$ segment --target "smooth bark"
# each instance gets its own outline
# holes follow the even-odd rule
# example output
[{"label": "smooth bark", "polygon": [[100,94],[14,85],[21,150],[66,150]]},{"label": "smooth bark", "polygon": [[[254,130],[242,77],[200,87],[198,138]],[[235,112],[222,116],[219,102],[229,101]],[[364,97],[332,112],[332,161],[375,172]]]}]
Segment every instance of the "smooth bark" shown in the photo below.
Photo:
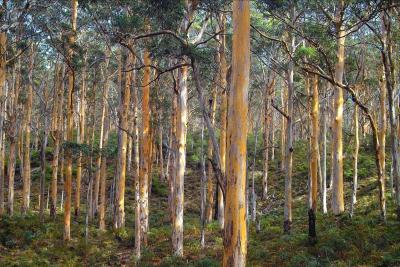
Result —
[{"label": "smooth bark", "polygon": [[228,154],[226,172],[227,181],[226,196],[224,238],[224,243],[223,266],[245,266],[246,262],[247,248],[246,213],[245,204],[246,200],[246,173],[247,133],[248,93],[250,61],[250,5],[249,1],[238,0],[233,2],[233,14],[232,67],[231,90],[229,96],[228,110],[227,145]]}]

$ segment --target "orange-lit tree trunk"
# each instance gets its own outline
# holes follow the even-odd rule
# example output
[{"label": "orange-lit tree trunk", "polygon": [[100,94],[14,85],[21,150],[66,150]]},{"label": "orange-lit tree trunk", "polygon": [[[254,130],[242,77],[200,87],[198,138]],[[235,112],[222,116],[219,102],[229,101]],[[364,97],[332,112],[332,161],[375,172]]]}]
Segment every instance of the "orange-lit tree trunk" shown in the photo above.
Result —
[{"label": "orange-lit tree trunk", "polygon": [[311,243],[316,243],[316,218],[318,190],[318,180],[319,144],[319,104],[318,81],[318,76],[314,75],[312,83],[312,94],[311,117],[312,130],[311,133],[311,182],[310,184],[311,206],[308,213],[309,219],[309,237]]},{"label": "orange-lit tree trunk", "polygon": [[[119,130],[120,134],[119,147],[119,155],[117,168],[118,168],[117,175],[118,173],[115,207],[114,228],[117,229],[124,227],[125,223],[125,208],[124,210],[125,202],[125,187],[126,173],[127,151],[127,140],[128,142],[127,132],[129,128],[128,119],[128,115],[130,104],[130,96],[131,78],[132,72],[126,72],[125,77],[125,85],[121,87],[121,96],[119,112]],[[126,65],[128,70],[130,65],[133,61],[133,57],[132,53],[129,53],[127,59]]]},{"label": "orange-lit tree trunk", "polygon": [[[334,214],[337,215],[343,212],[344,210],[343,162],[343,89],[337,86],[334,90],[334,115],[332,127],[332,152],[333,156],[332,161],[332,209]],[[344,0],[339,0],[339,7],[337,8],[337,12],[335,16],[336,31],[337,35],[337,60],[335,68],[335,80],[342,84],[344,71],[345,51],[345,38],[346,34],[342,19],[344,6]]]},{"label": "orange-lit tree trunk", "polygon": [[[79,124],[77,138],[77,143],[82,145],[85,141],[85,135],[86,113],[86,93],[87,65],[87,57],[85,54],[84,59],[84,64],[82,72],[80,93],[78,109],[79,119]],[[79,216],[80,212],[80,208],[81,182],[83,165],[82,158],[82,152],[80,151],[77,159],[76,180],[76,185],[75,198],[74,207],[75,217]]]},{"label": "orange-lit tree trunk", "polygon": [[[72,47],[74,46],[76,37],[77,22],[77,18],[78,0],[72,0],[71,19],[71,31],[68,41],[68,45],[67,58],[69,67],[68,74],[68,82],[67,105],[67,127],[66,131],[67,135],[67,142],[73,142],[73,98],[75,77],[73,63],[73,51]],[[65,174],[65,196],[64,219],[64,240],[68,241],[71,237],[70,232],[71,208],[72,188],[72,151],[70,147],[65,148],[66,173]]]},{"label": "orange-lit tree trunk", "polygon": [[228,153],[226,173],[227,181],[225,215],[223,266],[245,266],[246,262],[247,248],[246,211],[246,175],[247,131],[248,95],[250,60],[250,2],[243,0],[233,1],[233,16],[232,20],[233,26],[232,57],[232,69],[231,88],[229,96],[228,112],[227,143],[227,149]]}]

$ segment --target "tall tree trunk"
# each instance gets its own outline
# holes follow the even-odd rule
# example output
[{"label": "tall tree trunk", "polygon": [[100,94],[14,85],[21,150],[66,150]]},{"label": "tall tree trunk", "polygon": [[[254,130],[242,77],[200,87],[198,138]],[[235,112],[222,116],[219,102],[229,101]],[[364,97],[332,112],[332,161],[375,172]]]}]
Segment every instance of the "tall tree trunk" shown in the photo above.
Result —
[{"label": "tall tree trunk", "polygon": [[256,126],[254,127],[254,131],[255,139],[253,155],[252,170],[251,199],[251,219],[253,223],[255,223],[257,218],[257,198],[255,190],[255,177],[256,159],[257,153],[258,137],[259,123],[260,123],[258,118],[256,122]]},{"label": "tall tree trunk", "polygon": [[7,170],[8,178],[8,205],[7,209],[9,215],[12,216],[14,212],[14,187],[15,171],[17,147],[17,135],[18,131],[17,122],[17,109],[20,87],[21,65],[20,58],[18,58],[13,70],[13,76],[12,87],[9,104],[10,104],[9,111],[9,121],[7,127],[7,134],[9,141],[9,148],[8,171]]},{"label": "tall tree trunk", "polygon": [[[68,73],[67,116],[67,142],[73,142],[73,98],[75,77],[73,63],[73,51],[72,47],[74,46],[76,37],[76,31],[78,0],[71,0],[72,5],[71,18],[71,28],[72,32],[68,40],[68,60],[69,68]],[[64,220],[64,240],[68,241],[71,237],[70,234],[70,230],[72,187],[72,151],[70,147],[65,148],[66,173],[65,188],[65,197]]]},{"label": "tall tree trunk", "polygon": [[[150,81],[151,77],[150,68],[146,67],[144,71],[143,79],[142,84],[143,84],[142,95],[142,145],[141,147],[142,151],[140,159],[139,181],[140,211],[140,230],[141,244],[146,248],[148,240],[147,236],[149,224],[148,220],[149,210],[149,173],[151,141],[150,130],[150,122],[151,118],[150,109]],[[146,66],[151,64],[150,53],[146,50],[143,55],[144,63]]]},{"label": "tall tree trunk", "polygon": [[232,79],[231,83],[232,87],[229,95],[228,116],[229,120],[227,130],[228,139],[227,144],[228,157],[226,171],[227,179],[224,236],[224,245],[223,266],[245,266],[246,262],[247,248],[246,213],[245,207],[246,175],[247,131],[248,95],[250,60],[250,5],[249,1],[240,0],[238,1],[233,1],[233,20],[232,63]]},{"label": "tall tree trunk", "polygon": [[103,108],[102,106],[101,129],[101,142],[102,146],[100,150],[100,166],[97,167],[100,168],[99,174],[100,184],[100,188],[99,195],[100,193],[99,212],[99,230],[105,230],[105,222],[106,200],[106,191],[107,169],[107,158],[102,149],[107,146],[109,135],[109,123],[110,125],[109,116],[108,98],[109,84],[109,72],[108,72],[110,52],[108,48],[106,51],[106,57],[105,61],[103,75],[104,73],[104,83],[102,99]]},{"label": "tall tree trunk", "polygon": [[[220,149],[219,154],[220,158],[221,170],[222,175],[225,176],[226,170],[226,157],[227,137],[226,133],[227,129],[228,96],[228,89],[227,82],[228,76],[227,65],[225,52],[226,44],[225,29],[226,17],[223,13],[220,16],[220,31],[223,33],[220,38],[221,42],[219,48],[220,65],[219,69],[220,73],[220,77],[219,77],[221,89],[221,97],[220,120],[221,125],[220,130]],[[218,183],[218,199],[217,197],[218,205],[218,220],[220,228],[223,229],[224,227],[224,198],[221,187],[220,183]]]},{"label": "tall tree trunk", "polygon": [[[84,55],[84,64],[82,72],[80,94],[79,98],[78,111],[79,120],[78,125],[77,143],[81,145],[85,143],[85,135],[86,113],[86,90],[87,68],[87,55]],[[76,176],[76,187],[74,208],[74,212],[75,217],[78,217],[80,213],[80,206],[81,184],[83,164],[82,157],[82,152],[80,151],[77,159]]]},{"label": "tall tree trunk", "polygon": [[[65,151],[64,147],[61,146],[61,155],[60,164],[60,179],[61,191],[60,210],[63,211],[64,205],[65,185]],[[65,142],[65,136],[66,138],[65,132],[65,128],[64,117],[62,113],[60,115],[60,126],[61,124],[60,130],[61,128],[60,136],[60,140],[63,142]]]},{"label": "tall tree trunk", "polygon": [[322,168],[322,203],[323,213],[327,215],[327,126],[328,106],[329,98],[325,98],[324,101],[323,108],[322,113],[323,111],[322,118],[322,128],[323,126],[322,132],[323,130],[322,137],[322,157],[321,162]]},{"label": "tall tree trunk", "polygon": [[176,171],[175,166],[176,168],[176,150],[177,146],[176,141],[176,136],[177,114],[177,95],[175,92],[176,88],[174,88],[172,108],[171,121],[170,145],[169,151],[170,155],[169,178],[169,198],[168,198],[170,213],[171,223],[171,225],[173,221],[174,203],[175,180]]},{"label": "tall tree trunk", "polygon": [[[286,159],[285,152],[286,147],[285,145],[286,139],[286,135],[287,121],[285,117],[281,116],[281,129],[280,135],[281,133],[280,139],[281,137],[280,144],[280,168],[281,172],[285,172],[285,157]],[[283,111],[287,112],[287,89],[285,85],[284,84],[281,88],[281,106]]]},{"label": "tall tree trunk", "polygon": [[[354,110],[354,149],[353,160],[354,162],[353,179],[352,197],[351,201],[350,216],[352,217],[353,215],[356,202],[356,196],[358,184],[358,165],[359,143],[359,137],[358,116],[358,107],[359,106],[355,105]],[[380,137],[380,144],[381,144],[382,139],[381,135]],[[381,153],[382,151],[380,150],[380,154],[378,155],[381,157]],[[384,108],[382,113],[386,112]],[[382,147],[381,145],[380,148],[381,149]],[[381,97],[379,98],[382,98],[382,94]]]},{"label": "tall tree trunk", "polygon": [[311,206],[308,213],[309,217],[309,237],[311,243],[316,243],[316,218],[318,190],[318,176],[319,138],[319,105],[318,82],[318,76],[314,75],[313,79],[312,90],[312,103],[311,118],[312,122],[311,143],[311,191]]},{"label": "tall tree trunk", "polygon": [[[337,215],[341,214],[344,210],[344,200],[343,169],[343,89],[337,85],[334,90],[334,115],[332,127],[332,152],[333,156],[332,161],[332,209],[334,214]],[[344,0],[339,0],[339,8],[338,6],[335,20],[337,37],[337,60],[335,68],[335,80],[341,84],[343,80],[345,57],[345,40],[346,34],[342,19],[342,12],[344,8]]]},{"label": "tall tree trunk", "polygon": [[174,204],[173,221],[172,240],[173,250],[175,255],[181,257],[183,256],[183,216],[184,194],[184,178],[186,162],[186,139],[188,115],[187,98],[187,67],[183,67],[178,70],[178,90],[177,113],[177,122],[176,137],[177,141],[176,162],[176,171],[174,191]]},{"label": "tall tree trunk", "polygon": [[160,109],[158,116],[158,134],[159,142],[158,146],[159,158],[159,171],[160,175],[159,178],[160,182],[164,181],[164,163],[163,144],[163,135],[162,116],[161,111]]},{"label": "tall tree trunk", "polygon": [[5,135],[4,133],[0,136],[0,140],[2,145],[0,151],[0,215],[4,214],[4,198],[5,174]]},{"label": "tall tree trunk", "polygon": [[[43,139],[41,144],[40,159],[40,167],[41,171],[40,182],[40,196],[39,213],[40,221],[43,222],[44,220],[45,197],[46,181],[46,151],[49,131],[48,122],[47,116],[45,115],[43,119],[44,119],[43,125],[44,127]],[[46,109],[46,107],[43,108]]]},{"label": "tall tree trunk", "polygon": [[275,79],[273,78],[270,83],[266,85],[266,88],[264,102],[264,131],[263,135],[264,143],[264,155],[263,178],[263,198],[267,200],[268,194],[268,178],[269,158],[269,147],[271,143],[269,139],[271,135],[270,135],[273,130],[272,119],[272,115],[273,117],[271,102],[272,104],[273,99],[275,83]]},{"label": "tall tree trunk", "polygon": [[[395,93],[395,86],[394,88],[395,81],[394,66],[392,57],[391,52],[392,48],[391,25],[390,19],[386,13],[382,13],[382,48],[381,53],[384,70],[386,85],[389,108],[390,137],[390,141],[392,158],[393,174],[393,178],[395,190],[395,195],[397,210],[397,219],[400,220],[400,170],[398,157],[399,155],[399,143],[397,134],[398,122],[396,115],[395,105],[394,101]],[[383,190],[381,196],[381,202],[383,201],[384,195]],[[383,186],[384,181],[380,182]]]},{"label": "tall tree trunk", "polygon": [[23,198],[22,209],[22,213],[25,214],[29,208],[30,200],[30,193],[31,175],[30,160],[31,126],[32,107],[33,91],[33,79],[34,57],[34,50],[32,46],[30,53],[29,61],[28,82],[27,99],[25,107],[25,115],[23,124],[25,137],[24,143],[23,160],[23,193],[22,191]]},{"label": "tall tree trunk", "polygon": [[205,212],[206,206],[206,192],[207,194],[206,181],[207,177],[206,176],[205,162],[204,149],[204,122],[202,118],[201,137],[201,173],[202,171],[201,180],[200,192],[201,202],[200,220],[201,224],[201,237],[200,241],[201,243],[201,247],[204,248],[205,246],[205,234],[206,220],[205,216],[206,216]]},{"label": "tall tree trunk", "polygon": [[[129,128],[128,119],[128,115],[130,104],[130,96],[131,78],[132,72],[126,72],[125,77],[125,86],[121,86],[121,95],[119,115],[119,131],[120,135],[119,152],[118,164],[117,166],[118,170],[117,189],[116,193],[114,227],[116,229],[124,227],[125,223],[125,212],[124,207],[125,203],[124,199],[125,195],[126,166],[127,156],[127,132]],[[128,69],[133,60],[133,54],[129,52],[126,64]]]},{"label": "tall tree trunk", "polygon": [[[207,160],[207,197],[206,218],[208,223],[210,223],[211,222],[213,217],[214,191],[213,186],[214,188],[213,181],[213,169],[212,164],[210,160]],[[216,109],[217,93],[216,89],[214,86],[212,93],[211,99],[209,100],[210,108],[210,115],[212,126],[216,125],[215,124],[215,115]],[[211,138],[209,137],[208,143],[207,156],[208,159],[212,159],[214,151],[213,152],[213,147]],[[217,59],[217,64],[219,61],[219,59]],[[219,56],[216,57],[219,58]]]},{"label": "tall tree trunk", "polygon": [[[5,110],[6,106],[5,101],[0,101],[0,215],[4,214],[4,183],[5,175],[4,171],[5,165],[4,166],[5,159],[4,154],[5,156],[5,149],[4,128]],[[6,56],[7,34],[5,31],[1,31],[0,34],[0,98],[3,99],[6,94],[6,88],[5,84],[6,80]],[[5,3],[3,0],[3,5]]]},{"label": "tall tree trunk", "polygon": [[56,75],[55,84],[56,89],[52,115],[51,135],[53,142],[53,149],[52,172],[51,187],[50,216],[54,219],[56,215],[57,199],[57,185],[58,171],[59,161],[61,134],[63,126],[62,123],[62,109],[64,89],[64,83],[63,79],[64,75],[64,67],[57,63],[55,77]]},{"label": "tall tree trunk", "polygon": [[[96,215],[99,211],[99,196],[101,184],[102,173],[101,166],[103,155],[104,139],[105,131],[109,130],[104,128],[107,126],[105,124],[106,116],[108,116],[108,105],[107,101],[108,97],[108,74],[109,56],[110,52],[106,50],[106,58],[103,71],[103,78],[104,82],[102,98],[102,113],[100,130],[99,147],[100,152],[96,160],[96,169],[94,183],[94,189],[92,193],[92,197],[91,201],[93,202],[92,206],[94,215]],[[93,85],[93,86],[95,90],[95,86]],[[108,141],[108,137],[106,141]]]},{"label": "tall tree trunk", "polygon": [[[134,180],[135,200],[135,258],[139,259],[141,255],[141,213],[140,190],[140,169],[139,136],[139,132],[138,109],[138,87],[132,87],[133,103],[133,162],[133,176]],[[134,73],[134,77],[136,77],[136,73]]]},{"label": "tall tree trunk", "polygon": [[[285,143],[286,147],[285,154],[285,194],[284,217],[284,224],[283,228],[285,233],[290,233],[291,229],[292,219],[292,173],[293,151],[293,128],[294,114],[293,110],[294,100],[294,64],[293,60],[290,60],[288,67],[287,75],[288,87],[287,114],[286,139]],[[289,31],[289,38],[290,42],[289,47],[291,55],[293,55],[295,51],[295,38],[294,34]],[[290,10],[290,16],[294,24],[295,16],[295,7],[292,3]]]}]

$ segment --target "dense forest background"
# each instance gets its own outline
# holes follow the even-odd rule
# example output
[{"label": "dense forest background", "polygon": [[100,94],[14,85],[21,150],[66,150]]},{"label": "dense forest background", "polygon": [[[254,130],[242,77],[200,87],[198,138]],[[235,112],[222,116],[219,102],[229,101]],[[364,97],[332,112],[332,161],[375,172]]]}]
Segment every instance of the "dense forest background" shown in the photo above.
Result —
[{"label": "dense forest background", "polygon": [[0,9],[0,266],[262,266],[400,266],[400,183],[399,146],[400,129],[399,46],[400,4],[394,0],[314,0],[308,1],[232,0],[154,0],[80,1],[1,0]]}]

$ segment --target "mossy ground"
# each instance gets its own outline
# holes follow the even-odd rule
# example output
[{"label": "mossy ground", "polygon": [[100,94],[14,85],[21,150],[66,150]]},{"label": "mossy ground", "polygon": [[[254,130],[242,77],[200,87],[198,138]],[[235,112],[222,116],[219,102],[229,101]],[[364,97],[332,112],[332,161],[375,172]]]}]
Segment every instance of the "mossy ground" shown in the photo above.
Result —
[{"label": "mossy ground", "polygon": [[[339,217],[317,213],[317,229],[318,241],[314,246],[308,243],[307,191],[306,187],[308,167],[307,150],[303,142],[295,147],[294,178],[293,230],[291,235],[283,235],[283,199],[284,179],[280,172],[278,159],[271,163],[270,186],[270,199],[258,201],[259,209],[264,211],[260,219],[261,231],[257,233],[254,223],[249,224],[248,266],[400,266],[400,224],[395,217],[393,198],[387,193],[388,218],[386,224],[379,220],[378,192],[374,169],[374,158],[369,146],[362,146],[359,165],[360,185],[354,218],[348,216],[351,177],[352,173],[351,157],[347,156],[345,165],[346,213]],[[133,194],[131,180],[128,179],[126,205],[126,229],[116,232],[109,230],[104,232],[97,230],[97,219],[90,225],[89,240],[85,241],[84,215],[72,221],[71,227],[72,239],[67,245],[63,241],[63,217],[60,213],[54,222],[47,214],[44,223],[39,221],[35,193],[32,201],[33,211],[26,216],[18,215],[19,207],[16,207],[16,215],[11,218],[6,216],[0,217],[0,266],[118,266],[123,265],[132,266],[136,263],[133,255],[134,233],[134,223]],[[166,183],[154,177],[151,196],[149,244],[143,252],[139,266],[219,266],[222,256],[223,241],[222,232],[216,222],[208,225],[206,233],[206,247],[202,249],[199,241],[200,233],[199,212],[200,172],[194,156],[196,148],[189,144],[188,149],[189,160],[185,183],[184,254],[184,259],[172,257],[170,241],[171,228],[168,215],[167,202],[168,187]],[[261,188],[261,172],[256,172],[257,188]],[[257,162],[257,169],[261,170],[262,158],[260,153]],[[19,194],[19,187],[17,184],[17,205],[20,201]],[[37,188],[38,179],[34,179],[33,188]],[[111,167],[109,172],[111,180],[113,172]],[[351,145],[346,153],[351,155]],[[253,145],[250,138],[249,146]]]}]

